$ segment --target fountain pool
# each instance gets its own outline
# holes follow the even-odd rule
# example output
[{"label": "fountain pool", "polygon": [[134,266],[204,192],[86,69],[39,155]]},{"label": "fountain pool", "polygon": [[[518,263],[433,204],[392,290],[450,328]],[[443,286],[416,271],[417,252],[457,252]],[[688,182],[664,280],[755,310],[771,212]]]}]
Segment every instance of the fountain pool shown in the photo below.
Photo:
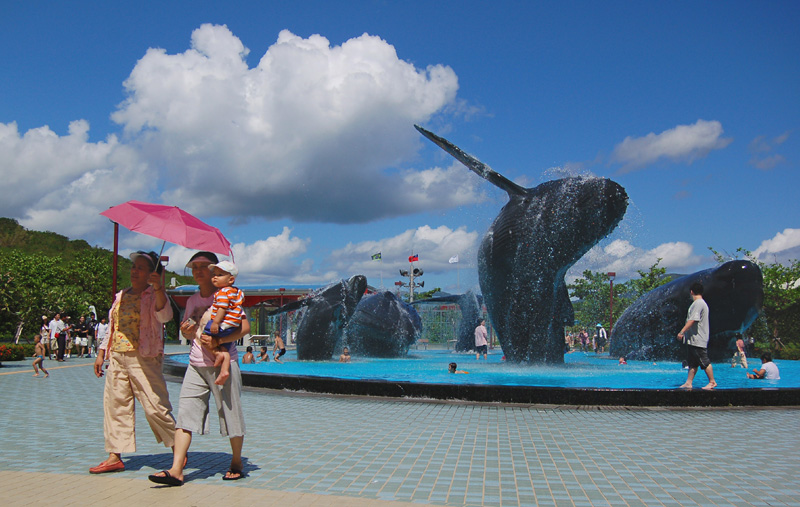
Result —
[{"label": "fountain pool", "polygon": [[[505,363],[501,360],[502,354],[497,348],[487,361],[476,361],[474,354],[440,350],[410,350],[409,357],[400,359],[356,358],[350,363],[319,361],[297,361],[295,351],[288,351],[283,364],[273,362],[241,365],[244,384],[249,386],[324,393],[467,400],[473,401],[593,405],[642,405],[655,406],[732,405],[800,405],[800,361],[775,360],[781,372],[781,380],[773,381],[747,379],[743,368],[731,368],[728,363],[714,363],[714,372],[719,388],[712,392],[700,391],[707,380],[703,372],[698,372],[695,382],[696,389],[690,391],[677,389],[686,379],[686,371],[676,362],[629,361],[627,365],[619,365],[617,360],[606,355],[578,352],[565,354],[565,365],[534,365]],[[188,354],[170,355],[166,367],[173,374],[181,375],[188,360]],[[446,368],[450,362],[457,362],[459,370],[466,370],[469,374],[449,374]],[[750,368],[760,368],[761,360],[753,358],[749,362]]]}]

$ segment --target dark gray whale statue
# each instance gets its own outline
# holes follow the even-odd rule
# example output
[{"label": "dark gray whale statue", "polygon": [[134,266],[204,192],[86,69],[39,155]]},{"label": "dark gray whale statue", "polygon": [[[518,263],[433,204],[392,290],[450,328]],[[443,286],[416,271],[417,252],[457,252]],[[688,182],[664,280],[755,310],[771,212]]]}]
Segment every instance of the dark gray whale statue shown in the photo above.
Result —
[{"label": "dark gray whale statue", "polygon": [[705,288],[703,296],[709,308],[710,337],[708,347],[709,358],[713,361],[728,361],[733,353],[728,344],[734,335],[744,332],[758,316],[763,302],[763,278],[759,267],[750,261],[734,260],[713,268],[678,278],[645,294],[629,306],[614,325],[610,337],[610,354],[614,357],[624,356],[633,359],[658,360],[684,360],[686,352],[676,338],[686,319],[688,309],[691,304],[690,287],[694,282],[701,282]]},{"label": "dark gray whale statue", "polygon": [[296,339],[298,360],[330,360],[334,351],[342,338],[344,329],[367,288],[367,278],[362,275],[356,275],[347,280],[342,280],[313,292],[307,298],[287,304],[267,314],[275,315],[305,308],[297,328]]},{"label": "dark gray whale statue", "polygon": [[559,363],[564,361],[564,325],[573,323],[574,314],[564,279],[567,270],[594,245],[613,231],[626,212],[628,201],[627,194],[622,186],[606,178],[567,178],[546,182],[534,188],[524,188],[514,183],[444,139],[416,125],[421,133],[480,176],[508,193],[509,201],[502,209],[484,237],[478,253],[479,282],[491,321],[508,361]]},{"label": "dark gray whale statue", "polygon": [[358,304],[345,329],[345,341],[352,355],[371,357],[381,357],[388,358],[406,356],[409,348],[417,339],[421,331],[421,319],[415,308],[401,300],[393,292],[385,291],[364,297]]},{"label": "dark gray whale statue", "polygon": [[456,342],[454,349],[458,352],[470,351],[475,349],[475,343],[474,334],[479,320],[482,316],[482,312],[483,298],[472,291],[468,291],[461,295],[437,296],[426,299],[414,301],[412,305],[430,304],[454,303],[458,305],[461,311],[461,318],[458,324]]}]

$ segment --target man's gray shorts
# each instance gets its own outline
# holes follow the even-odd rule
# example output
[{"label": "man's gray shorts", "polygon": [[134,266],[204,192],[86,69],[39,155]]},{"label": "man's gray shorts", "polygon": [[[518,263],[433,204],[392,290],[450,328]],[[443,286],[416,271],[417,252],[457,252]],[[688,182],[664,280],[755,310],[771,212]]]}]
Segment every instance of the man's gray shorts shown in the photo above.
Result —
[{"label": "man's gray shorts", "polygon": [[245,436],[245,426],[241,402],[241,373],[237,362],[231,362],[230,377],[223,386],[218,386],[214,382],[218,375],[219,370],[213,367],[200,367],[188,365],[181,389],[176,427],[196,434],[207,434],[209,430],[209,395],[213,394],[218,411],[220,426],[220,433],[224,436]]}]

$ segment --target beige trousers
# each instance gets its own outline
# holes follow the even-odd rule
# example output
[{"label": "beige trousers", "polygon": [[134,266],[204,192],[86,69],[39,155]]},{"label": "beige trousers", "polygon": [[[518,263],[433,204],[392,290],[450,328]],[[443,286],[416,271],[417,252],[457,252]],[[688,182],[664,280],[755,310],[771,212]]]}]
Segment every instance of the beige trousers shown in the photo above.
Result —
[{"label": "beige trousers", "polygon": [[165,380],[162,372],[163,356],[155,357],[142,357],[136,352],[110,352],[110,364],[106,373],[104,396],[104,421],[105,451],[111,453],[126,453],[135,452],[135,412],[134,397],[138,399],[144,410],[146,418],[158,442],[163,442],[166,447],[174,446],[175,423]]}]

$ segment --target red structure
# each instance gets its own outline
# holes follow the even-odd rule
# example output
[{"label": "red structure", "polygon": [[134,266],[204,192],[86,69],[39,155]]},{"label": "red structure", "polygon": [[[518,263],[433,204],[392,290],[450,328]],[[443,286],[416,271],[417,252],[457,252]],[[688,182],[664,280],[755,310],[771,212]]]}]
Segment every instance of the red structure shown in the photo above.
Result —
[{"label": "red structure", "polygon": [[[310,293],[323,286],[319,285],[299,286],[294,285],[278,286],[256,286],[246,285],[240,286],[236,286],[243,291],[245,295],[244,307],[252,307],[262,304],[266,306],[277,308],[284,304],[304,298]],[[188,298],[198,290],[197,285],[189,285],[166,290],[172,298],[181,308],[185,308]]]}]

